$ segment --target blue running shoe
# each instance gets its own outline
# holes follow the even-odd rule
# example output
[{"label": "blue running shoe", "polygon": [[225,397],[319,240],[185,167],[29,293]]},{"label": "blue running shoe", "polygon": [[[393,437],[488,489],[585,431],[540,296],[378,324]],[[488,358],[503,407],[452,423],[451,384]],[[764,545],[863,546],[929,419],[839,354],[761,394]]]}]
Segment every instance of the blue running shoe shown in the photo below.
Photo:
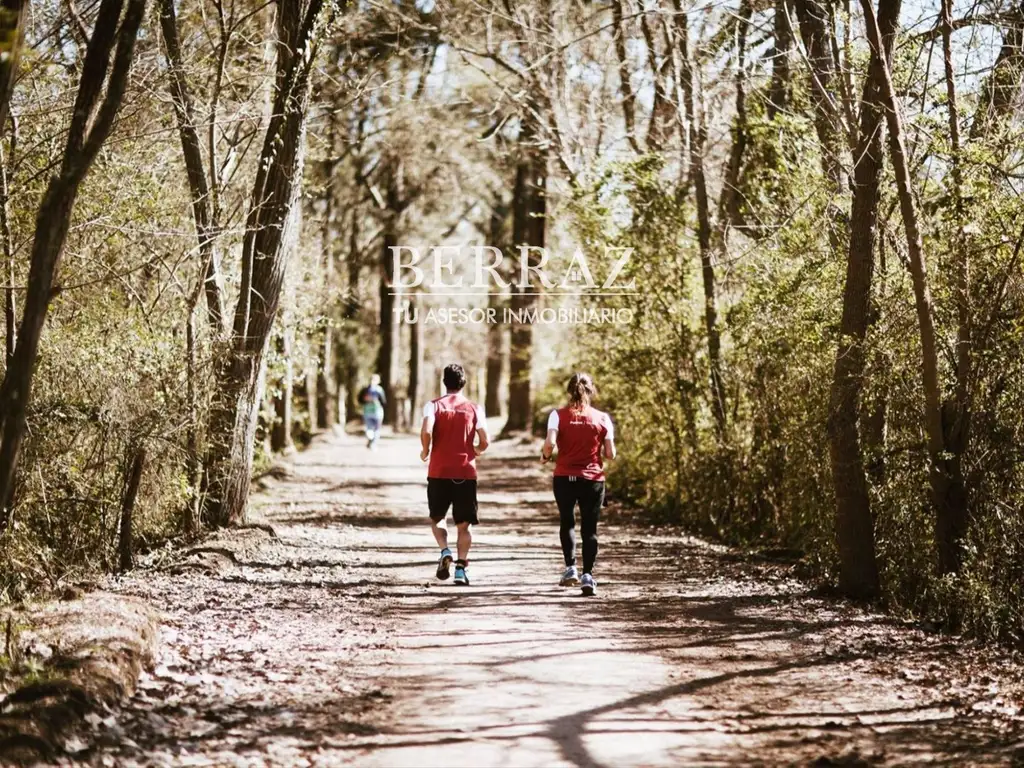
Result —
[{"label": "blue running shoe", "polygon": [[456,564],[455,570],[454,583],[456,585],[465,586],[469,586],[470,582],[466,570],[466,566],[461,564]]},{"label": "blue running shoe", "polygon": [[452,553],[448,548],[444,548],[441,553],[441,554],[436,573],[437,580],[447,580],[450,575],[450,567],[453,561]]},{"label": "blue running shoe", "polygon": [[590,573],[584,573],[580,582],[583,596],[595,596],[597,591],[597,582]]},{"label": "blue running shoe", "polygon": [[567,567],[559,582],[559,586],[577,586],[580,582],[576,566],[575,564]]}]

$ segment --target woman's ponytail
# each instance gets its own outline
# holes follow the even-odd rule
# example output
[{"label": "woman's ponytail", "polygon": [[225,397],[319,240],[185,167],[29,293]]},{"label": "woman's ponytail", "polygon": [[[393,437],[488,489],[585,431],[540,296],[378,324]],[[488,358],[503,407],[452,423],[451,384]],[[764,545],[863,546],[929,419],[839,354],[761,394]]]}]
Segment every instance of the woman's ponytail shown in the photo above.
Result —
[{"label": "woman's ponytail", "polygon": [[589,406],[596,393],[596,389],[590,376],[586,373],[578,372],[571,377],[567,387],[567,392],[569,396],[569,407],[575,410],[581,410]]}]

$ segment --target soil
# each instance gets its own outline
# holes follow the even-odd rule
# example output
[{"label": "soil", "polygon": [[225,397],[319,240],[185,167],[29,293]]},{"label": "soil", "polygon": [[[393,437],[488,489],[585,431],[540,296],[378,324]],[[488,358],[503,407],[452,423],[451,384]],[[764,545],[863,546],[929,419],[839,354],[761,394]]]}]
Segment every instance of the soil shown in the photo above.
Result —
[{"label": "soil", "polygon": [[597,598],[556,586],[562,567],[550,480],[537,461],[537,444],[500,440],[480,462],[481,525],[475,527],[468,588],[434,579],[437,554],[426,520],[425,477],[415,437],[385,435],[375,452],[355,435],[321,437],[255,495],[254,520],[271,525],[277,537],[258,529],[221,538],[170,564],[158,559],[111,587],[150,602],[162,612],[161,643],[155,664],[125,708],[94,720],[99,742],[83,759],[93,765],[338,766],[647,766],[781,764],[813,765],[1024,764],[1024,735],[1020,714],[1024,674],[1014,657],[822,596],[784,565],[762,562],[663,528],[640,527],[621,514],[608,514],[602,523]]}]

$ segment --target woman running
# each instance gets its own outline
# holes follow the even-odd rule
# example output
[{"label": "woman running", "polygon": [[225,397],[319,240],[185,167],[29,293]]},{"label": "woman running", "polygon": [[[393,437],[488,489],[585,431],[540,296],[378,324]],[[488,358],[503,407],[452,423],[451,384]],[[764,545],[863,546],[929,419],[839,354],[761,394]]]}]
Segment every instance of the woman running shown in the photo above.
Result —
[{"label": "woman running", "polygon": [[[605,491],[603,459],[614,459],[616,454],[613,424],[608,414],[590,406],[597,391],[590,376],[584,373],[574,373],[567,386],[569,401],[567,406],[553,411],[548,419],[547,436],[542,449],[541,462],[548,463],[557,445],[557,455],[553,483],[554,494],[560,515],[560,536],[566,568],[560,580],[562,586],[581,585],[583,595],[595,596],[597,585],[592,573],[598,550],[597,526]],[[575,560],[575,507],[580,508],[583,558],[583,575],[579,578]]]}]

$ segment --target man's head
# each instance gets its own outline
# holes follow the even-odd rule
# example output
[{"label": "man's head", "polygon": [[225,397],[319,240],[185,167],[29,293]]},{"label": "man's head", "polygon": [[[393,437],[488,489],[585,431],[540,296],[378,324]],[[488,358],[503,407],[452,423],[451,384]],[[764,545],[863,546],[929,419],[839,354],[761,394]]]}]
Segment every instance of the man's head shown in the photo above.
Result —
[{"label": "man's head", "polygon": [[443,382],[446,389],[449,393],[459,392],[463,389],[466,383],[466,376],[464,368],[459,363],[451,363],[444,368],[443,375]]},{"label": "man's head", "polygon": [[380,386],[381,377],[377,374],[372,374],[370,380],[371,386]]}]

